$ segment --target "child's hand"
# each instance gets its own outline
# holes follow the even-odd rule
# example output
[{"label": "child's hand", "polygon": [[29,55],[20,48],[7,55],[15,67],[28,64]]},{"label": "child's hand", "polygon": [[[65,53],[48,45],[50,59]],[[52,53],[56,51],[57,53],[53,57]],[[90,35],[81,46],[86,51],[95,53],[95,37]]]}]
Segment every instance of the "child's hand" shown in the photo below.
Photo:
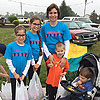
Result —
[{"label": "child's hand", "polygon": [[76,86],[78,86],[82,84],[83,83],[79,80],[80,81],[76,82]]},{"label": "child's hand", "polygon": [[20,75],[15,72],[13,74],[16,80],[18,80],[20,77]]},{"label": "child's hand", "polygon": [[20,78],[20,81],[23,81],[25,77],[24,73]]},{"label": "child's hand", "polygon": [[10,79],[8,74],[6,74],[6,80],[9,81]]},{"label": "child's hand", "polygon": [[64,72],[59,75],[62,76],[62,77],[66,75],[66,72]]},{"label": "child's hand", "polygon": [[59,64],[60,62],[60,68],[63,68],[65,66],[66,62],[66,58],[63,57],[60,61]]},{"label": "child's hand", "polygon": [[35,64],[33,67],[33,71],[37,71],[40,65],[39,64]]},{"label": "child's hand", "polygon": [[53,63],[49,63],[48,66],[49,67],[53,67]]}]

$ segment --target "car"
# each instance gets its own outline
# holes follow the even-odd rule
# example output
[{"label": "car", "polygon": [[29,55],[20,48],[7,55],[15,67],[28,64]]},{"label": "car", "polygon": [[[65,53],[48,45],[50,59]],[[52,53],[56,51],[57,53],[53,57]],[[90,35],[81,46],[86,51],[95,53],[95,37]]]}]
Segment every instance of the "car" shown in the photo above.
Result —
[{"label": "car", "polygon": [[28,24],[26,23],[28,23],[27,17],[19,17],[17,18],[19,22],[24,23]]},{"label": "car", "polygon": [[64,20],[59,20],[59,21],[64,23],[67,24],[68,27],[70,31],[72,38],[71,42],[82,46],[91,46],[96,43],[97,43],[98,39],[96,35],[97,34],[95,34],[92,32],[87,30],[81,29],[80,28],[74,21]]},{"label": "car", "polygon": [[100,42],[100,29],[95,27],[92,27],[88,24],[84,22],[80,21],[73,21],[82,29],[88,30],[94,32],[97,36],[97,37]]},{"label": "car", "polygon": [[61,20],[66,20],[77,21],[81,21],[86,23],[92,26],[93,27],[94,27],[98,28],[99,26],[99,24],[93,23],[89,18],[83,17],[65,17]]},{"label": "car", "polygon": [[5,25],[4,18],[5,17],[0,17],[0,24],[4,26]]}]

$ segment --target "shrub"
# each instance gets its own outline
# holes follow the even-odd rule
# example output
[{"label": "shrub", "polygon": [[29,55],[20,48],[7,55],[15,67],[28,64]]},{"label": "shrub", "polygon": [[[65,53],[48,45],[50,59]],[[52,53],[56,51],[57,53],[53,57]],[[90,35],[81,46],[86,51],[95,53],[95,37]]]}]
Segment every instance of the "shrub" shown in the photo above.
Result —
[{"label": "shrub", "polygon": [[15,20],[12,22],[15,26],[19,25],[19,21],[17,20]]},{"label": "shrub", "polygon": [[4,25],[0,24],[0,28],[1,27]]},{"label": "shrub", "polygon": [[9,16],[8,19],[10,22],[11,23],[15,20],[17,20],[17,17],[15,16]]}]

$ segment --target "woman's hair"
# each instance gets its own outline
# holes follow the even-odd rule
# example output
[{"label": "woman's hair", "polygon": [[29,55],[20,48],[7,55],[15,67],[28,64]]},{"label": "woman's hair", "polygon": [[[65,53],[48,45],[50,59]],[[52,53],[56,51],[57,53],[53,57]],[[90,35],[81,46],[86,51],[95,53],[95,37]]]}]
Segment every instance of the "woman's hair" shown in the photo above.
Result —
[{"label": "woman's hair", "polygon": [[[41,38],[39,31],[37,31],[37,33],[39,37],[39,45],[40,51],[39,56],[43,55],[42,54],[41,43],[42,43]],[[30,20],[30,24],[32,24],[35,20],[39,20],[41,25],[41,21],[40,18],[36,16],[32,16]]]},{"label": "woman's hair", "polygon": [[57,49],[57,47],[61,47],[61,48],[65,49],[65,47],[64,43],[60,42],[57,42],[55,46],[55,49]]},{"label": "woman's hair", "polygon": [[20,25],[19,25],[15,27],[14,30],[15,36],[19,31],[20,30],[24,30],[24,31],[26,35],[26,30],[24,26]]},{"label": "woman's hair", "polygon": [[85,67],[80,70],[80,75],[81,75],[87,78],[88,80],[88,78],[92,78],[94,74],[93,73],[92,69],[89,68],[89,67]]},{"label": "woman's hair", "polygon": [[60,16],[60,12],[58,6],[56,4],[52,3],[47,9],[46,16],[48,18],[49,13],[54,7],[56,9],[58,14],[58,19]]}]

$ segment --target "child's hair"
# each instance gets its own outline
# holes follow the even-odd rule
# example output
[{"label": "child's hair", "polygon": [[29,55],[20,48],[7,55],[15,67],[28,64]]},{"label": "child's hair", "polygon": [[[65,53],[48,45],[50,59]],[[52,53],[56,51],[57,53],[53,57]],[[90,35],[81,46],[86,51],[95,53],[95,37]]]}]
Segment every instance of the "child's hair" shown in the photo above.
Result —
[{"label": "child's hair", "polygon": [[47,8],[46,18],[47,17],[48,18],[49,13],[54,7],[56,9],[58,14],[58,19],[60,16],[60,11],[57,5],[53,3]]},{"label": "child's hair", "polygon": [[15,35],[20,31],[18,30],[24,30],[24,31],[26,35],[26,30],[24,26],[20,25],[19,25],[15,27],[14,31]]},{"label": "child's hair", "polygon": [[55,49],[57,49],[57,47],[63,47],[61,48],[65,49],[65,47],[64,43],[60,42],[57,42],[55,46]]},{"label": "child's hair", "polygon": [[[41,25],[41,21],[40,18],[36,16],[32,16],[30,20],[30,24],[32,24],[35,20],[39,20]],[[42,43],[41,38],[38,30],[37,33],[39,37],[40,42],[39,43],[40,52],[39,55],[40,57],[42,54],[41,43]]]},{"label": "child's hair", "polygon": [[85,67],[80,70],[80,75],[81,75],[87,78],[88,80],[88,78],[92,78],[93,77],[93,73],[92,69],[89,68],[89,67]]},{"label": "child's hair", "polygon": [[0,53],[4,55],[5,54],[6,46],[5,44],[0,43]]}]

